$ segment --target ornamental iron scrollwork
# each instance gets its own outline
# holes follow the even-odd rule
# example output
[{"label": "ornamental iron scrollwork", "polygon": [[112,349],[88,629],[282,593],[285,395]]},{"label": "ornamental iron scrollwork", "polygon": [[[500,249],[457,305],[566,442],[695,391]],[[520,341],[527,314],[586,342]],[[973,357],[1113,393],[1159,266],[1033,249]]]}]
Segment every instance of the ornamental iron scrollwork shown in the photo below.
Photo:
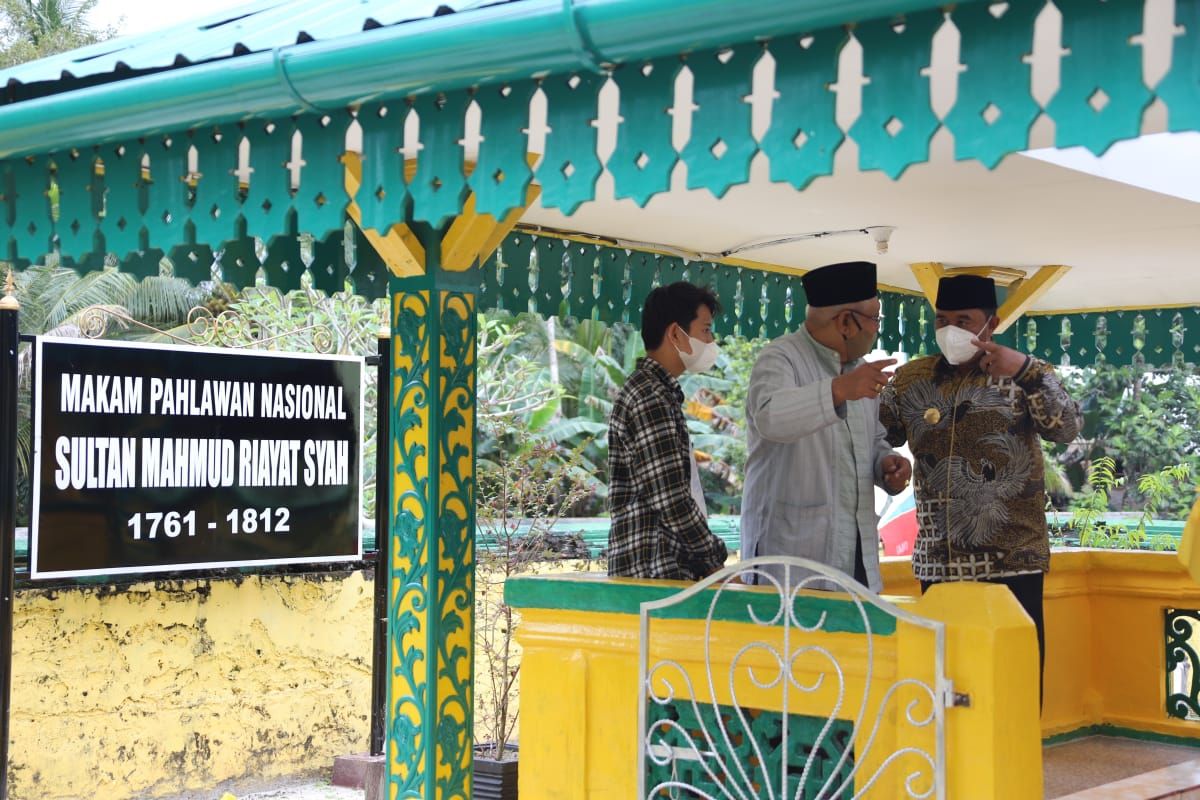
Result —
[{"label": "ornamental iron scrollwork", "polygon": [[1172,717],[1193,721],[1200,721],[1200,610],[1180,609],[1168,609],[1165,613],[1166,670],[1167,690],[1167,712]]},{"label": "ornamental iron scrollwork", "polygon": [[[845,575],[815,562],[794,558],[755,558],[726,568],[671,597],[641,604],[639,671],[639,796],[743,800],[748,798],[838,800],[868,797],[946,798],[945,710],[954,689],[945,674],[945,624],[900,610]],[[903,662],[918,674],[891,674],[877,663],[878,640],[898,634],[898,623],[929,632],[933,645],[928,664]],[[690,653],[674,637],[655,646],[653,630],[665,621],[683,618],[703,621],[704,637]],[[852,663],[835,652],[831,633],[856,634],[861,639]],[[846,594],[803,594],[804,590],[832,587]],[[746,589],[751,580],[767,587],[767,592]]]}]

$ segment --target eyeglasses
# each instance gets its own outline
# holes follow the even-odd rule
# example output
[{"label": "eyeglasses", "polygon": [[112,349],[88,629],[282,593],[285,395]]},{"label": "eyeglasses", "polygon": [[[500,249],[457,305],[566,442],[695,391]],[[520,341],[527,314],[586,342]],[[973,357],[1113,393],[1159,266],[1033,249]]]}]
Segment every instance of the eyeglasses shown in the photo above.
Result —
[{"label": "eyeglasses", "polygon": [[883,316],[873,316],[864,314],[851,309],[845,309],[851,314],[874,322],[876,326],[880,325]]}]

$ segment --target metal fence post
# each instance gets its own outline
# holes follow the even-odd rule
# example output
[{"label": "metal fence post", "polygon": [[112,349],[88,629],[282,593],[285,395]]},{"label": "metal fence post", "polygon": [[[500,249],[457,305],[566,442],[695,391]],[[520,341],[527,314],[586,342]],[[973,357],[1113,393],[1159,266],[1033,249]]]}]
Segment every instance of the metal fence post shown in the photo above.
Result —
[{"label": "metal fence post", "polygon": [[370,754],[376,756],[384,754],[386,720],[387,680],[388,585],[390,572],[390,446],[391,355],[390,328],[379,331],[378,343],[375,518],[376,528],[376,554],[374,588],[375,592],[373,638],[371,727]]},{"label": "metal fence post", "polygon": [[16,486],[18,359],[19,335],[18,324],[19,304],[16,297],[13,274],[10,268],[5,282],[4,295],[0,300],[0,407],[0,441],[8,443],[0,449],[0,668],[0,795],[0,800],[7,799],[8,757],[11,682],[16,508]]}]

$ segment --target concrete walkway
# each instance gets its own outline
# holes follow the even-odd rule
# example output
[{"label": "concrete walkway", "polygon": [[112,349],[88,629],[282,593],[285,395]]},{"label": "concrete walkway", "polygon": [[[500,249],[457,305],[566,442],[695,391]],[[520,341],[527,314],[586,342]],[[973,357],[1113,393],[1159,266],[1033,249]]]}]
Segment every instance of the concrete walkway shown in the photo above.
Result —
[{"label": "concrete walkway", "polygon": [[235,786],[222,787],[209,790],[194,791],[172,796],[163,800],[364,800],[364,791],[344,788],[331,785],[328,780],[319,778],[305,779],[286,779],[281,779],[250,782],[242,781]]},{"label": "concrete walkway", "polygon": [[[335,786],[323,781],[314,783],[302,784],[250,794],[240,795],[230,795],[238,800],[363,800],[365,793],[361,790],[354,790]],[[227,796],[221,800],[230,800]]]},{"label": "concrete walkway", "polygon": [[[1149,774],[1166,767],[1194,762],[1200,757],[1200,749],[1146,741],[1105,736],[1090,736],[1044,748],[1045,794],[1046,799],[1083,797],[1108,798],[1155,798],[1176,796],[1146,791],[1142,793],[1123,793],[1127,787],[1109,792],[1106,785],[1126,781],[1133,785]],[[1146,777],[1148,787],[1157,780]]]}]

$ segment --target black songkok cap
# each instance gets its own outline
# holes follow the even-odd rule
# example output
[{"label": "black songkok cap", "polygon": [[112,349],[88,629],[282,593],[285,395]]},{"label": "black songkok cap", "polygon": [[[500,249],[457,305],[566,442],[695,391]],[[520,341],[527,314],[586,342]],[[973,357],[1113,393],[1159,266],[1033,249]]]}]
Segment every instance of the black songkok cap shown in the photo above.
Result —
[{"label": "black songkok cap", "polygon": [[873,262],[857,261],[827,265],[811,271],[801,277],[808,304],[814,308],[827,307],[863,301],[877,297],[876,266]]},{"label": "black songkok cap", "polygon": [[935,310],[946,311],[976,309],[994,309],[998,307],[994,279],[976,275],[959,275],[940,278],[935,305]]}]

